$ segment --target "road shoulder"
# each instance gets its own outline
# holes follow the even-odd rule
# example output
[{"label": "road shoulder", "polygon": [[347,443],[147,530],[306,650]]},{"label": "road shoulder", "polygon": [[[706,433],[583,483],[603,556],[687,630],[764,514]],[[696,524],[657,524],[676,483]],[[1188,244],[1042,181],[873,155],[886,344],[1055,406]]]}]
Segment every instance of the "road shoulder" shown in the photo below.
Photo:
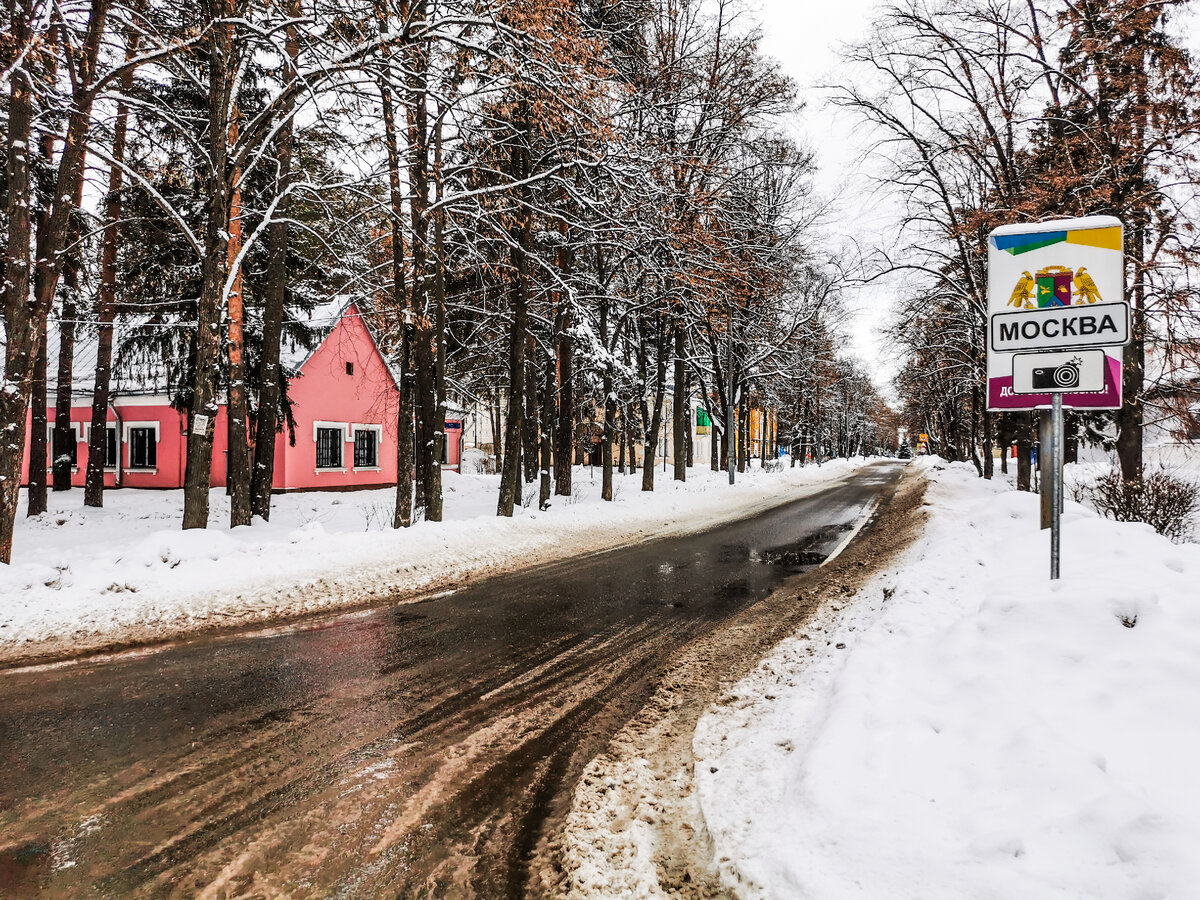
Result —
[{"label": "road shoulder", "polygon": [[583,900],[616,896],[708,898],[725,896],[711,838],[707,831],[694,777],[693,737],[699,720],[712,703],[736,704],[740,699],[729,690],[757,666],[776,645],[801,629],[820,635],[830,633],[831,626],[856,593],[895,560],[920,532],[925,516],[921,503],[927,482],[911,467],[883,500],[858,539],[824,567],[796,579],[678,653],[652,699],[588,767],[577,786],[564,828],[540,845],[536,865],[542,894]]}]

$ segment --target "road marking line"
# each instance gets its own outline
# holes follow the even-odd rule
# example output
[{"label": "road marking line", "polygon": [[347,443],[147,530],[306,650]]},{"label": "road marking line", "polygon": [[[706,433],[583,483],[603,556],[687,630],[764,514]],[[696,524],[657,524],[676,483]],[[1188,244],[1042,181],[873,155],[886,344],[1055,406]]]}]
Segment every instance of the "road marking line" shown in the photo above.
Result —
[{"label": "road marking line", "polygon": [[858,534],[869,520],[872,515],[879,504],[879,500],[877,497],[871,504],[867,511],[861,518],[857,524],[835,549],[818,567],[822,567],[831,562],[841,553]]}]

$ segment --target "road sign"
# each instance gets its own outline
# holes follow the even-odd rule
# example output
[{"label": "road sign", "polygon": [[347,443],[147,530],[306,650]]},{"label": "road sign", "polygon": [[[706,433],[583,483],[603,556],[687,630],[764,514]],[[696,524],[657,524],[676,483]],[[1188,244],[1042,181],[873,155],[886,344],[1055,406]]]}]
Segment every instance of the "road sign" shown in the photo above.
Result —
[{"label": "road sign", "polygon": [[1130,338],[1130,318],[1128,305],[1122,302],[1079,306],[1056,307],[993,313],[990,318],[990,346],[994,352],[1007,352],[1092,347],[1114,347],[1128,345]]},{"label": "road sign", "polygon": [[920,433],[918,438],[920,442],[924,443],[928,441],[928,435],[924,433]]},{"label": "road sign", "polygon": [[1048,394],[1056,392],[1077,394],[1103,391],[1105,387],[1105,365],[1107,357],[1103,349],[1026,353],[1013,355],[1012,389],[1015,394]]},{"label": "road sign", "polygon": [[1042,484],[1050,499],[1050,578],[1060,577],[1064,409],[1115,409],[1121,407],[1123,346],[1130,338],[1129,313],[1124,301],[1123,230],[1119,219],[1099,217],[1000,227],[989,235],[988,266],[989,336],[987,362],[989,410],[1051,409],[1047,453],[1049,484]]},{"label": "road sign", "polygon": [[[1120,221],[1111,217],[1098,217],[1006,226],[994,230],[989,237],[988,265],[989,326],[987,380],[989,410],[1025,410],[1051,407],[1052,396],[1057,393],[1066,409],[1117,409],[1121,404],[1123,346],[1130,340],[1129,308],[1124,302],[1123,232]],[[1105,357],[1101,365],[1102,384],[1098,390],[1054,391],[1017,390],[1015,354],[1036,351],[1062,351],[1075,348],[1101,351]],[[1088,365],[1080,369],[1081,378],[1093,371],[1095,356],[1088,356]],[[1031,378],[1033,370],[1022,367],[1021,372]]]}]

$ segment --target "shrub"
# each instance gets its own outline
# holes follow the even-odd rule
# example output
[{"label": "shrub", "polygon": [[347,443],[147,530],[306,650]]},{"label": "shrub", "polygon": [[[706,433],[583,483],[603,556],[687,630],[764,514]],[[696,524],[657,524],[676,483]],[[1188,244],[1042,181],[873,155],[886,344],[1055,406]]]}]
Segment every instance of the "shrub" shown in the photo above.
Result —
[{"label": "shrub", "polygon": [[1191,536],[1200,507],[1200,484],[1161,469],[1145,473],[1140,481],[1126,481],[1118,470],[1112,470],[1100,476],[1093,484],[1082,486],[1079,492],[1105,517],[1119,521],[1134,521],[1148,523],[1159,533],[1176,542],[1188,540]]}]

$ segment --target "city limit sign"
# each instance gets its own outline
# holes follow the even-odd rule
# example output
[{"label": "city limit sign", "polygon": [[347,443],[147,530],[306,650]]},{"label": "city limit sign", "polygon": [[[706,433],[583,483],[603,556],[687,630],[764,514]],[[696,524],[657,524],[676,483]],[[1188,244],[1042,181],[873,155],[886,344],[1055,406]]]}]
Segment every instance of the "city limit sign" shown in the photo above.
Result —
[{"label": "city limit sign", "polygon": [[1090,384],[1082,391],[1061,393],[1064,407],[1079,409],[1115,409],[1121,407],[1122,348],[1130,338],[1129,311],[1124,299],[1123,238],[1121,221],[1110,216],[1003,226],[989,235],[988,262],[989,326],[987,364],[988,409],[995,410],[1026,410],[1051,406],[1051,392],[1031,393],[1027,382],[1014,391],[1014,354],[1076,350],[1101,350],[1105,356],[1099,371],[1103,381],[1100,391]]}]

